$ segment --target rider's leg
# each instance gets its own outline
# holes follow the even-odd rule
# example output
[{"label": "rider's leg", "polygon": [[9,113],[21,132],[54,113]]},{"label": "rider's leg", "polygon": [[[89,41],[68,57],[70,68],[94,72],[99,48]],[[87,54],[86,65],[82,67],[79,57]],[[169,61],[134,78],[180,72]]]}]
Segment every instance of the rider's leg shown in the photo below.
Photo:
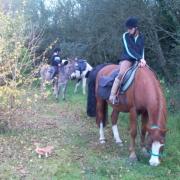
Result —
[{"label": "rider's leg", "polygon": [[58,67],[57,66],[53,66],[54,71],[52,77],[52,79],[54,79],[58,73]]},{"label": "rider's leg", "polygon": [[53,66],[53,72],[51,80],[52,78],[52,88],[54,91],[55,80],[56,76],[58,73],[58,67],[57,66]]},{"label": "rider's leg", "polygon": [[118,76],[115,78],[111,91],[111,93],[109,99],[114,105],[116,98],[116,96],[118,89],[119,88],[121,83],[122,77],[127,70],[127,69],[131,67],[132,64],[133,63],[127,60],[124,60],[119,63],[120,67]]}]

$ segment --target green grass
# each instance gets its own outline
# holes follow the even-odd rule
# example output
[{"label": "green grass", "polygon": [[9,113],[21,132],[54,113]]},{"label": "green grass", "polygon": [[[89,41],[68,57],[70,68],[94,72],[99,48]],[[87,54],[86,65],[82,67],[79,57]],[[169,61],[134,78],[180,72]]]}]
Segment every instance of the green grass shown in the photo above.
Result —
[{"label": "green grass", "polygon": [[[45,100],[41,100],[35,107],[35,113],[29,112],[24,113],[22,116],[16,119],[18,125],[11,131],[4,134],[0,134],[1,147],[0,148],[0,157],[1,161],[0,166],[0,179],[15,179],[62,180],[60,179],[68,180],[77,179],[98,180],[120,179],[127,180],[136,179],[140,180],[163,179],[180,179],[180,124],[179,119],[180,113],[176,112],[176,113],[169,114],[168,123],[168,132],[166,138],[165,152],[166,156],[159,167],[153,167],[149,166],[147,158],[144,158],[140,152],[139,137],[137,141],[137,153],[139,161],[133,164],[128,161],[128,151],[129,141],[128,124],[129,122],[127,114],[121,114],[118,123],[121,136],[124,142],[124,146],[120,147],[115,144],[112,136],[111,123],[110,120],[105,130],[105,135],[107,139],[107,143],[104,145],[100,145],[98,141],[99,133],[94,118],[87,117],[86,112],[86,96],[82,96],[82,90],[75,95],[73,93],[73,83],[70,83],[67,93],[66,101],[59,100],[57,103],[52,95]],[[55,149],[51,157],[39,159],[34,150],[35,148],[33,143],[37,141],[40,142],[42,146],[49,145],[53,145]],[[108,112],[112,112],[110,108]]]}]

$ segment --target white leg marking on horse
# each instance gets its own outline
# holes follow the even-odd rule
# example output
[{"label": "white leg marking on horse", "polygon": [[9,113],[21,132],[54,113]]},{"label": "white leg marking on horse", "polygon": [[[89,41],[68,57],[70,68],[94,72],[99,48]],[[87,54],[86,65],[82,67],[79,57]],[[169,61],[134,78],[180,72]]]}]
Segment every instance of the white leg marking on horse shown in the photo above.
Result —
[{"label": "white leg marking on horse", "polygon": [[122,143],[122,139],[121,141],[118,130],[117,125],[113,125],[112,128],[113,133],[115,141],[117,142],[115,143]]},{"label": "white leg marking on horse", "polygon": [[74,91],[74,93],[76,93],[79,85],[80,85],[80,81],[77,83],[76,83]]},{"label": "white leg marking on horse", "polygon": [[104,144],[105,142],[105,140],[103,128],[103,123],[101,121],[100,126],[99,132],[100,134],[100,138],[99,139],[101,144]]},{"label": "white leg marking on horse", "polygon": [[155,155],[159,155],[159,153],[160,147],[164,145],[165,144],[162,144],[158,141],[154,141],[152,144],[152,154],[150,159],[149,162],[151,166],[158,166],[160,163],[159,157]]},{"label": "white leg marking on horse", "polygon": [[87,78],[83,77],[82,82],[83,93],[85,96],[86,92],[86,79]]}]

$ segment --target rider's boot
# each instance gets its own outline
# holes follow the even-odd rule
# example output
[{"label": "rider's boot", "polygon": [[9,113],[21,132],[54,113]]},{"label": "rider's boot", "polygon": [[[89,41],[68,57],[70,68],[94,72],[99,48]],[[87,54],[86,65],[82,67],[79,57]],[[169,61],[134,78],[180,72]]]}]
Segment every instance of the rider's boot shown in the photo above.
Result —
[{"label": "rider's boot", "polygon": [[114,104],[118,103],[117,100],[117,99],[116,95],[118,90],[120,86],[121,81],[120,81],[118,77],[116,77],[113,84],[111,91],[111,93],[109,99],[112,104]]}]

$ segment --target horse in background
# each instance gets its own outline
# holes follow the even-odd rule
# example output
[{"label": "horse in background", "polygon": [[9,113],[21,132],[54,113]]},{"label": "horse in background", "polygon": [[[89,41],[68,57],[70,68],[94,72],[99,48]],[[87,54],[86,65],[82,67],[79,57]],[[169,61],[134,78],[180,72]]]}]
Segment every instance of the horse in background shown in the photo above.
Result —
[{"label": "horse in background", "polygon": [[[56,94],[55,89],[55,82],[53,85],[53,77],[52,79],[53,74],[53,70],[51,66],[47,64],[44,64],[40,69],[41,84],[40,87],[42,94],[45,90],[46,83],[51,83],[53,87],[54,91],[54,94]],[[64,59],[63,58],[61,66],[59,67],[58,72],[63,70],[63,66],[64,68],[69,62],[69,58],[68,60]]]},{"label": "horse in background", "polygon": [[160,163],[161,152],[163,151],[163,147],[165,142],[166,126],[166,120],[167,116],[166,105],[165,99],[159,82],[156,76],[152,70],[146,66],[142,68],[138,68],[136,72],[134,81],[124,94],[119,93],[118,98],[118,104],[113,104],[107,99],[103,99],[100,95],[98,91],[100,82],[102,77],[109,76],[116,70],[119,68],[118,65],[106,65],[96,70],[96,68],[92,70],[89,76],[88,93],[87,110],[88,116],[96,116],[96,122],[99,128],[100,139],[100,143],[105,143],[104,129],[107,120],[108,104],[113,108],[111,116],[113,136],[117,144],[123,145],[121,140],[117,126],[117,120],[120,112],[128,112],[130,116],[130,136],[131,138],[129,150],[130,152],[129,159],[133,161],[137,159],[135,148],[135,141],[137,133],[137,119],[138,115],[141,115],[141,145],[142,151],[147,153],[147,150],[149,150],[150,156],[149,162],[151,166],[158,166]]},{"label": "horse in background", "polygon": [[76,58],[75,62],[76,60],[75,65],[75,70],[71,75],[71,79],[76,79],[77,81],[75,85],[74,93],[77,93],[78,88],[82,82],[82,88],[84,96],[86,94],[86,90],[87,78],[89,73],[92,69],[92,67],[87,61],[82,59],[78,59],[78,61]]},{"label": "horse in background", "polygon": [[68,81],[71,79],[71,75],[75,70],[75,61],[72,59],[68,59],[68,64],[66,65],[59,66],[57,78],[55,80],[54,89],[54,93],[57,100],[58,100],[60,94],[60,98],[61,96],[63,100],[67,99],[65,98]]}]

